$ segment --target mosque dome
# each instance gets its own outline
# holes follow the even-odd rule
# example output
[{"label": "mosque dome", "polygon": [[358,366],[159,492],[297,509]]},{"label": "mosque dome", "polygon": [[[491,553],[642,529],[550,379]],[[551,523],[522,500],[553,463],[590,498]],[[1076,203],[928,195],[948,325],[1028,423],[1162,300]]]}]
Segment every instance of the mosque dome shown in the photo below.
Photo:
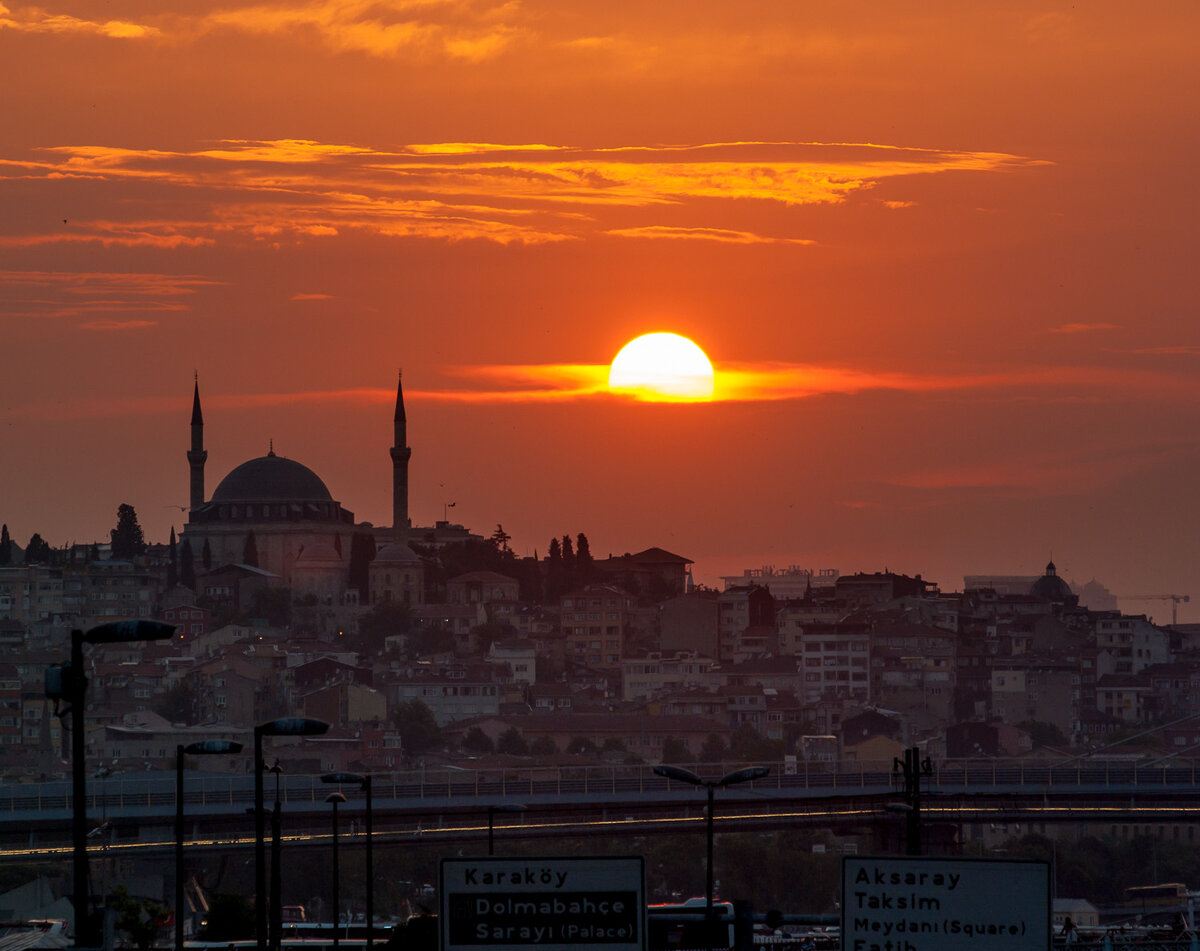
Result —
[{"label": "mosque dome", "polygon": [[272,451],[266,456],[250,460],[236,467],[222,480],[213,493],[211,501],[217,503],[240,502],[332,502],[332,496],[322,480],[309,468],[293,460],[275,455]]},{"label": "mosque dome", "polygon": [[1047,564],[1045,574],[1031,586],[1030,593],[1039,600],[1074,604],[1078,600],[1065,580],[1057,576],[1055,564],[1051,561]]},{"label": "mosque dome", "polygon": [[384,546],[377,552],[374,562],[380,564],[398,565],[409,564],[422,564],[421,559],[407,544],[397,543],[392,543]]}]

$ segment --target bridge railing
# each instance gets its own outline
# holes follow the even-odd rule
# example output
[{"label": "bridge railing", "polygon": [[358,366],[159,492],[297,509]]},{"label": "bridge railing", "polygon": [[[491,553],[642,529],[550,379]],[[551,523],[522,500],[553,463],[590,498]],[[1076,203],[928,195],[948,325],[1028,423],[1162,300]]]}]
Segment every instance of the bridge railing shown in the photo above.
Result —
[{"label": "bridge railing", "polygon": [[[462,801],[571,796],[609,796],[617,794],[675,795],[688,786],[655,775],[650,764],[582,764],[578,766],[537,766],[476,769],[441,765],[372,775],[375,801]],[[1124,759],[1053,760],[973,758],[935,762],[923,787],[931,794],[1088,788],[1200,789],[1200,759],[1143,765]],[[870,794],[904,787],[891,761],[862,761],[771,763],[767,777],[736,788],[744,792],[752,789],[804,796]],[[96,815],[106,809],[173,810],[176,802],[173,771],[119,773],[88,781],[88,810]],[[189,809],[208,807],[215,811],[253,803],[254,784],[252,775],[188,771],[184,796]],[[0,785],[0,818],[31,813],[67,813],[71,808],[71,783],[65,780],[45,783]],[[329,790],[315,775],[280,776],[280,800],[297,805],[324,802]],[[736,764],[688,764],[698,775],[720,777]],[[265,794],[274,801],[274,780],[269,778]],[[352,801],[361,794],[347,793]]]}]

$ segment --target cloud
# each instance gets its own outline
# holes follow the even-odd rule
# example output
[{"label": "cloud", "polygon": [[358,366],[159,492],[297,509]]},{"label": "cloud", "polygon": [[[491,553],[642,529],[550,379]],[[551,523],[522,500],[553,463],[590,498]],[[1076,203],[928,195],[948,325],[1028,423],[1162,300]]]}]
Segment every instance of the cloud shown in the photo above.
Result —
[{"label": "cloud", "polygon": [[[186,311],[188,306],[179,298],[196,293],[200,289],[222,283],[201,276],[148,273],[24,271],[0,270],[0,286],[5,292],[0,298],[0,318],[67,318],[106,313],[170,313]],[[90,329],[113,329],[93,325]],[[96,320],[95,325],[109,322]]]},{"label": "cloud", "polygon": [[610,230],[604,233],[618,236],[640,238],[713,241],[722,243],[753,244],[783,243],[805,245],[814,245],[815,241],[808,239],[778,238],[760,235],[748,232],[714,228],[698,228],[655,226],[636,227]]},{"label": "cloud", "polygon": [[1110,323],[1067,323],[1051,328],[1048,332],[1058,334],[1072,334],[1092,332],[1102,330],[1118,329],[1118,325]]},{"label": "cloud", "polygon": [[42,34],[87,34],[118,39],[145,39],[159,36],[160,32],[156,27],[120,20],[92,21],[61,14],[54,15],[36,8],[22,8],[15,12],[0,3],[0,30],[8,29],[18,32]]},{"label": "cloud", "polygon": [[141,329],[157,326],[158,321],[134,320],[98,320],[80,324],[81,329],[100,331],[121,331]]},{"label": "cloud", "polygon": [[1176,345],[1172,346],[1165,346],[1133,349],[1125,352],[1142,355],[1200,355],[1200,346],[1194,345]]},{"label": "cloud", "polygon": [[[72,217],[69,227],[20,231],[0,236],[0,247],[93,243],[105,246],[174,249],[241,242],[330,240],[346,234],[532,245],[597,237],[706,241],[743,244],[810,243],[808,238],[775,237],[730,226],[726,218],[752,201],[784,208],[845,203],[889,178],[967,171],[991,173],[1041,164],[1035,160],[1009,154],[839,143],[733,142],[589,149],[541,144],[500,146],[482,143],[414,144],[387,151],[355,145],[282,138],[268,141],[228,140],[189,151],[140,150],[98,145],[52,146],[24,158],[0,158],[0,177],[32,180],[71,179],[91,182],[100,209],[92,218]],[[654,222],[645,224],[645,211],[653,209]]]},{"label": "cloud", "polygon": [[333,299],[333,295],[321,293],[298,293],[292,295],[288,300],[295,301],[321,301]]}]

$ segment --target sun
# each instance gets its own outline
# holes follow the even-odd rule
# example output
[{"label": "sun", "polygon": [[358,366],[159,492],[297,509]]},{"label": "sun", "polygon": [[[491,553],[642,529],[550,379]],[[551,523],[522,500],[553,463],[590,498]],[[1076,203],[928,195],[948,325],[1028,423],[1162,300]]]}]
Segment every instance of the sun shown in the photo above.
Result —
[{"label": "sun", "polygon": [[710,400],[713,395],[715,378],[711,362],[700,347],[687,338],[673,333],[659,332],[640,336],[625,345],[612,361],[608,381],[609,389],[646,401],[677,402]]}]

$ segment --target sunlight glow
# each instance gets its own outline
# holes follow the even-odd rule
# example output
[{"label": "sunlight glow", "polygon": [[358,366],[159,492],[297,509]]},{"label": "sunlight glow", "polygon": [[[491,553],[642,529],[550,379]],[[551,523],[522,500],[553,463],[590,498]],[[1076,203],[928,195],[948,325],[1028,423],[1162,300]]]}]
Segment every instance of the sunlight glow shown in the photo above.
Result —
[{"label": "sunlight glow", "polygon": [[715,380],[712,365],[700,347],[685,337],[672,333],[661,332],[643,335],[628,343],[612,361],[608,382],[609,388],[645,401],[675,402],[712,400]]}]

